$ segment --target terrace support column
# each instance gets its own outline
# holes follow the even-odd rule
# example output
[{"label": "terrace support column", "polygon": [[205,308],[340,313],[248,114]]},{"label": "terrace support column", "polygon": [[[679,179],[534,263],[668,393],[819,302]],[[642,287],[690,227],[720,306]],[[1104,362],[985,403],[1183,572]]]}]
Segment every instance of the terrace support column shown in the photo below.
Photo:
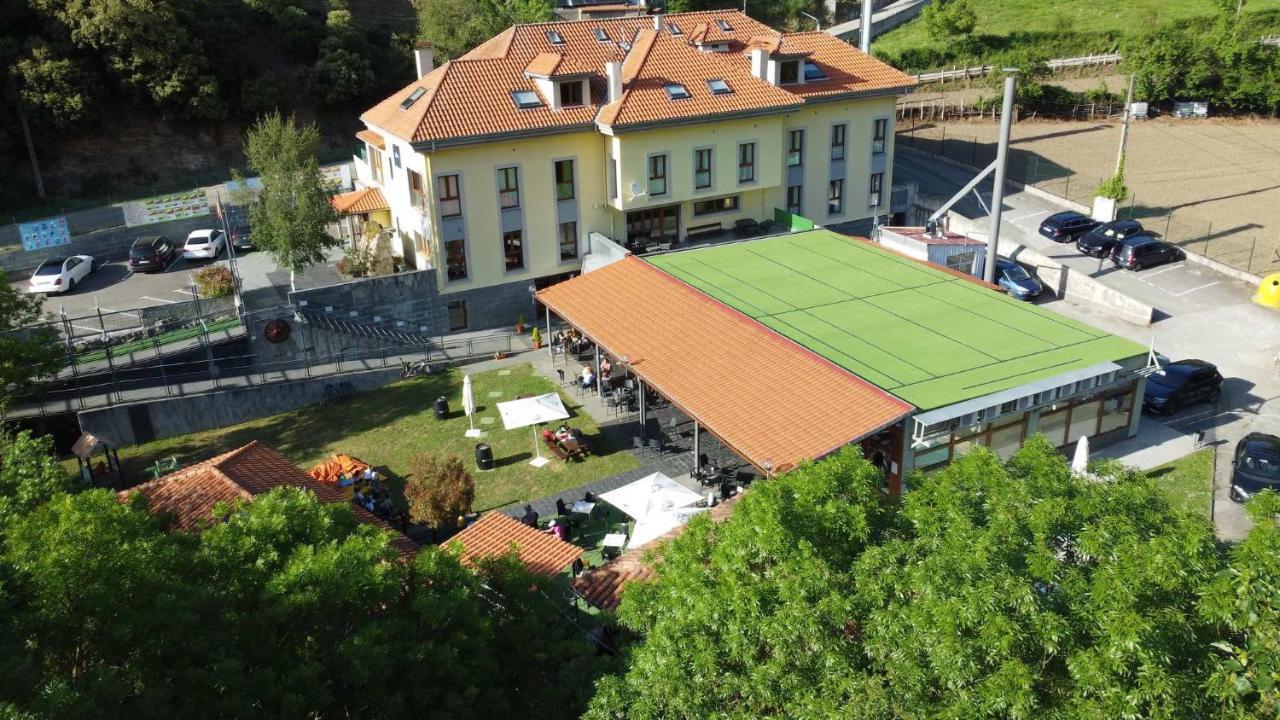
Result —
[{"label": "terrace support column", "polygon": [[646,434],[646,416],[645,389],[644,382],[637,377],[637,381],[639,410],[640,438],[644,439]]},{"label": "terrace support column", "polygon": [[700,429],[698,421],[694,420],[693,423],[693,442],[692,449],[695,471],[700,471],[701,469],[699,458],[700,456]]},{"label": "terrace support column", "polygon": [[603,381],[601,369],[601,363],[600,350],[597,343],[594,348],[595,366],[595,372],[598,396],[603,397]]},{"label": "terrace support column", "polygon": [[547,344],[548,356],[551,362],[552,366],[554,366],[554,357],[549,306],[544,305],[546,331],[545,340]]}]

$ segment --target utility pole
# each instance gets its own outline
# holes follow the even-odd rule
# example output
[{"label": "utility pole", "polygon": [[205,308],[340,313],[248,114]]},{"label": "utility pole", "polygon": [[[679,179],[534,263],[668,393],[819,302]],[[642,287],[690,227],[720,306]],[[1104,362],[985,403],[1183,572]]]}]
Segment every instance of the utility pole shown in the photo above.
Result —
[{"label": "utility pole", "polygon": [[991,212],[991,220],[983,275],[986,282],[994,283],[1006,172],[1008,151],[1011,129],[1016,77],[1010,73],[1004,80],[1004,92],[998,150],[995,165],[995,173]]},{"label": "utility pole", "polygon": [[860,49],[865,54],[870,54],[872,31],[872,17],[873,13],[872,4],[872,0],[862,0],[860,26]]},{"label": "utility pole", "polygon": [[1128,89],[1123,114],[1121,137],[1116,163],[1116,172],[1119,173],[1125,156],[1131,116],[1131,108],[1133,101],[1133,96],[1136,74],[1130,74]]},{"label": "utility pole", "polygon": [[39,198],[43,200],[47,197],[30,129],[25,113],[19,108],[17,112],[29,156],[34,180]]}]

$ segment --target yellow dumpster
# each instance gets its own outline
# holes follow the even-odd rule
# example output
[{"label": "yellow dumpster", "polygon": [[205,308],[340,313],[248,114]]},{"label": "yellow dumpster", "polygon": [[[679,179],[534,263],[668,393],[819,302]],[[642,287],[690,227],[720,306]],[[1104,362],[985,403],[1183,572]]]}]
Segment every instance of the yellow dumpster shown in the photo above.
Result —
[{"label": "yellow dumpster", "polygon": [[1280,273],[1273,273],[1263,278],[1253,299],[1254,302],[1265,307],[1280,309]]}]

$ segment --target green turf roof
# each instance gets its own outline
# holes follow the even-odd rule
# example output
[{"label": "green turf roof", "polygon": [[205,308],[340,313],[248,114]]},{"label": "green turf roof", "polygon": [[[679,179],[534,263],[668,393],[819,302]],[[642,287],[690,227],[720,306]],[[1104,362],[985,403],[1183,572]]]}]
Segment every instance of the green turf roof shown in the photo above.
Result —
[{"label": "green turf roof", "polygon": [[1122,360],[1147,352],[1142,346],[868,243],[820,229],[801,233],[659,255],[648,259],[657,267],[924,411],[938,408],[1104,362]]}]

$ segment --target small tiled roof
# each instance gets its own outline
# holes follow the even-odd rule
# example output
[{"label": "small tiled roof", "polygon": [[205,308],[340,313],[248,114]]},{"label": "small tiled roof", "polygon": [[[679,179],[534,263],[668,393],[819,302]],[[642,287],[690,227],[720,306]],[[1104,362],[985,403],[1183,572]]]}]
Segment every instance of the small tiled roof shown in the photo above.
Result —
[{"label": "small tiled roof", "polygon": [[[597,567],[588,569],[571,582],[572,591],[594,606],[604,610],[614,610],[619,604],[626,585],[632,582],[649,580],[654,574],[654,566],[660,559],[660,550],[665,543],[683,533],[687,525],[681,524],[642,547],[624,553],[615,559]],[[741,492],[706,512],[714,523],[720,523],[727,519],[742,496]]]},{"label": "small tiled roof", "polygon": [[370,187],[333,196],[330,201],[338,214],[345,215],[365,213],[378,210],[385,210],[390,207],[378,187]]},{"label": "small tiled roof", "polygon": [[908,414],[911,406],[642,260],[630,257],[537,292],[538,299],[615,357],[628,357],[628,368],[758,469],[771,461],[773,469],[781,473],[808,459],[815,459],[888,426]]},{"label": "small tiled roof", "polygon": [[[823,33],[780,33],[738,11],[720,10],[666,15],[662,30],[655,31],[652,16],[578,20],[512,26],[455,60],[418,79],[361,115],[367,125],[413,143],[463,141],[513,133],[589,128],[598,115],[603,124],[649,122],[725,112],[784,110],[810,97],[910,87],[916,80]],[[750,76],[750,61],[744,52],[751,39],[759,39],[784,53],[808,54],[823,67],[828,79],[816,83],[773,87]],[[584,105],[554,111],[549,106],[518,108],[512,100],[511,92],[537,89],[526,71],[537,74],[591,74],[591,92]],[[608,98],[603,64],[621,52],[628,54],[624,66],[643,88],[623,87],[632,107],[601,110]],[[662,91],[663,80],[684,84],[694,97],[672,101]],[[704,84],[711,79],[728,79],[735,92],[712,99]],[[728,43],[728,52],[702,53],[695,44]],[[670,26],[680,27],[684,35],[671,35]],[[562,42],[553,43],[548,34],[554,32]],[[731,30],[722,30],[717,21],[724,21]],[[606,42],[596,38],[597,30],[605,34]]]},{"label": "small tiled roof", "polygon": [[[350,503],[346,491],[334,485],[316,481],[275,450],[255,440],[244,446],[118,493],[118,497],[123,503],[135,494],[144,496],[153,515],[167,515],[169,530],[197,531],[211,525],[214,506],[223,501],[250,500],[255,496],[279,487],[290,487],[311,490],[320,503]],[[386,530],[392,530],[388,524],[364,510],[353,505],[352,509],[359,521]],[[416,552],[417,544],[393,530],[392,545],[404,555]]]},{"label": "small tiled roof", "polygon": [[550,534],[529,526],[507,515],[495,511],[487,514],[452,538],[448,544],[459,543],[462,549],[461,560],[464,564],[471,564],[479,559],[502,555],[515,549],[521,561],[533,572],[544,575],[553,575],[560,572],[582,554],[582,548],[562,541]]},{"label": "small tiled roof", "polygon": [[377,133],[371,130],[365,129],[356,133],[357,138],[381,150],[385,150],[385,141],[383,137]]}]

